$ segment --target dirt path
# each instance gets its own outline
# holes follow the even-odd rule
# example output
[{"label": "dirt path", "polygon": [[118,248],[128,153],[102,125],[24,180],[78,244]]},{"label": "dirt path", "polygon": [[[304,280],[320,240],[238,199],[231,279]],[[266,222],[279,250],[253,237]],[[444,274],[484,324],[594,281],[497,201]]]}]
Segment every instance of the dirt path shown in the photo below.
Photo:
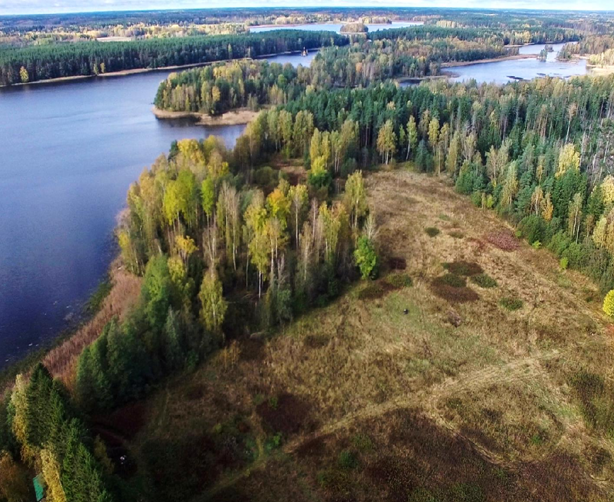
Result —
[{"label": "dirt path", "polygon": [[[372,404],[349,414],[340,420],[325,425],[313,433],[288,442],[281,450],[286,454],[293,454],[306,443],[338,433],[360,422],[366,422],[396,411],[418,408],[438,424],[454,435],[471,444],[476,451],[487,461],[500,467],[513,468],[513,463],[502,456],[494,453],[465,435],[443,418],[437,409],[437,404],[443,400],[460,394],[481,389],[502,382],[510,383],[520,381],[529,382],[537,377],[543,376],[542,363],[564,356],[565,352],[553,349],[518,359],[502,365],[491,365],[458,378],[449,378],[440,383],[406,397],[397,397],[380,404]],[[193,500],[207,500],[233,485],[257,470],[265,468],[273,457],[269,455],[260,457],[245,470],[236,472],[217,483],[214,488]]]}]

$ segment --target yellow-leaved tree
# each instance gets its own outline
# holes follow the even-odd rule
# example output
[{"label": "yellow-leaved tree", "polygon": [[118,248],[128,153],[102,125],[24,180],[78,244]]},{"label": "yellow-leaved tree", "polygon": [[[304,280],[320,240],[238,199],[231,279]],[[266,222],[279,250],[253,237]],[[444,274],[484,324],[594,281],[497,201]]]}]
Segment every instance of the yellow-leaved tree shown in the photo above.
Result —
[{"label": "yellow-leaved tree", "polygon": [[603,310],[608,316],[613,317],[614,317],[614,290],[610,290],[612,291],[609,291],[604,300],[603,306]]}]

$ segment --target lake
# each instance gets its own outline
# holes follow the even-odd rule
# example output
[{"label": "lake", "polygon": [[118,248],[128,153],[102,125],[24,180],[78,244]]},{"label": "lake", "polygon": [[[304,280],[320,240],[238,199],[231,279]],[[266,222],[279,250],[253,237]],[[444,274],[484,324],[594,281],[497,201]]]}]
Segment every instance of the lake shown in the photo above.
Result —
[{"label": "lake", "polygon": [[[150,165],[158,155],[168,152],[172,141],[183,138],[203,138],[212,134],[221,136],[230,148],[245,126],[202,127],[183,121],[158,121],[151,112],[153,99],[159,83],[171,72],[167,71],[57,83],[33,85],[0,90],[0,368],[73,324],[84,303],[104,276],[116,252],[113,234],[118,212],[124,207],[127,189],[145,167]],[[316,51],[306,57],[298,55],[282,55],[270,58],[276,62],[308,65]]]},{"label": "lake", "polygon": [[[343,25],[340,23],[311,23],[313,24],[289,25],[254,26],[250,27],[250,32],[255,33],[277,30],[292,30],[292,29],[308,31],[333,31],[339,34]],[[423,25],[422,22],[399,21],[388,24],[367,24],[370,32],[396,28],[401,28],[405,27]]]},{"label": "lake", "polygon": [[[445,71],[457,75],[451,81],[459,82],[474,79],[479,83],[492,83],[503,84],[515,80],[509,77],[517,77],[525,80],[545,76],[568,78],[572,76],[583,75],[587,74],[586,60],[576,60],[568,62],[557,61],[556,57],[564,44],[553,44],[554,51],[548,54],[547,61],[543,62],[536,59],[523,59],[474,64],[463,66],[454,66],[445,68]],[[545,45],[536,44],[522,47],[518,50],[520,54],[539,54]]]}]

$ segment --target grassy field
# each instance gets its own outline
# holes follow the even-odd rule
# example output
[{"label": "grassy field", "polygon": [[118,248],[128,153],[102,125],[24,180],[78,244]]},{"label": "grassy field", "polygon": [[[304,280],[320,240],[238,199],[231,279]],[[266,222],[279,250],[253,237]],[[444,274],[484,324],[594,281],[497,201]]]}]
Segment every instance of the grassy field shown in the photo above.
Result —
[{"label": "grassy field", "polygon": [[377,216],[384,270],[378,282],[356,284],[331,306],[317,309],[268,338],[255,337],[236,340],[197,371],[169,382],[146,402],[118,411],[109,421],[116,424],[116,436],[127,445],[133,466],[124,474],[149,494],[147,500],[216,501],[496,501],[614,501],[614,377],[612,328],[601,313],[597,289],[579,273],[559,270],[557,261],[547,250],[536,250],[515,239],[513,232],[492,213],[477,209],[442,180],[399,169],[368,176],[369,195]]}]

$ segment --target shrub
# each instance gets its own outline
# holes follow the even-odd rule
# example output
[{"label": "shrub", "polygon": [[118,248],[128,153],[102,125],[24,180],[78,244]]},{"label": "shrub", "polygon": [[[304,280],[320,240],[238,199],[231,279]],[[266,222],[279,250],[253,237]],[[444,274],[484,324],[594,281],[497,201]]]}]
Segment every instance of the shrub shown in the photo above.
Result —
[{"label": "shrub", "polygon": [[519,229],[526,238],[528,242],[532,244],[537,241],[543,242],[545,233],[546,223],[540,216],[534,215],[530,215],[521,220],[519,225]]},{"label": "shrub", "polygon": [[323,189],[330,190],[332,182],[332,176],[328,170],[321,171],[315,172],[310,171],[308,177],[308,183],[312,188],[316,189]]},{"label": "shrub", "polygon": [[492,288],[497,286],[497,281],[488,275],[483,273],[471,277],[471,281],[479,286],[483,288]]},{"label": "shrub", "polygon": [[368,285],[364,288],[358,293],[358,298],[362,300],[370,300],[380,298],[386,293],[386,291],[381,283],[372,283]]},{"label": "shrub", "polygon": [[614,290],[610,290],[605,297],[603,305],[603,310],[608,316],[613,317],[614,317]]},{"label": "shrub", "polygon": [[523,307],[523,303],[522,300],[516,298],[506,297],[505,297],[500,300],[499,304],[504,308],[508,310],[513,311],[521,309]]},{"label": "shrub", "polygon": [[434,237],[440,234],[440,230],[438,228],[434,227],[427,227],[426,229],[425,227],[425,231],[430,237]]},{"label": "shrub", "polygon": [[347,450],[343,450],[339,455],[338,463],[341,468],[349,470],[354,469],[358,466],[358,460],[356,456],[353,451]]},{"label": "shrub", "polygon": [[265,166],[258,169],[254,172],[254,181],[257,185],[262,186],[272,186],[277,184],[278,180],[278,171],[269,166]]},{"label": "shrub", "polygon": [[580,243],[571,242],[567,248],[562,254],[562,256],[568,258],[568,265],[573,268],[580,269],[584,266],[587,261],[588,254],[586,249],[584,245]]},{"label": "shrub", "polygon": [[560,258],[569,245],[572,240],[563,232],[558,232],[553,235],[548,246],[549,249],[553,252]]},{"label": "shrub", "polygon": [[110,276],[107,276],[98,286],[92,294],[89,299],[86,305],[86,309],[91,313],[97,313],[101,308],[105,300],[112,290],[113,286]]},{"label": "shrub", "polygon": [[413,284],[411,277],[406,274],[395,274],[388,277],[386,281],[394,287],[399,289],[406,287],[411,287]]},{"label": "shrub", "polygon": [[471,201],[475,207],[481,207],[482,205],[482,192],[477,192],[477,191],[472,193],[470,197]]},{"label": "shrub", "polygon": [[567,270],[569,263],[569,261],[567,257],[562,257],[560,260],[559,265],[561,270]]},{"label": "shrub", "polygon": [[466,279],[456,274],[448,273],[441,277],[436,280],[436,281],[449,286],[457,288],[466,287]]}]

